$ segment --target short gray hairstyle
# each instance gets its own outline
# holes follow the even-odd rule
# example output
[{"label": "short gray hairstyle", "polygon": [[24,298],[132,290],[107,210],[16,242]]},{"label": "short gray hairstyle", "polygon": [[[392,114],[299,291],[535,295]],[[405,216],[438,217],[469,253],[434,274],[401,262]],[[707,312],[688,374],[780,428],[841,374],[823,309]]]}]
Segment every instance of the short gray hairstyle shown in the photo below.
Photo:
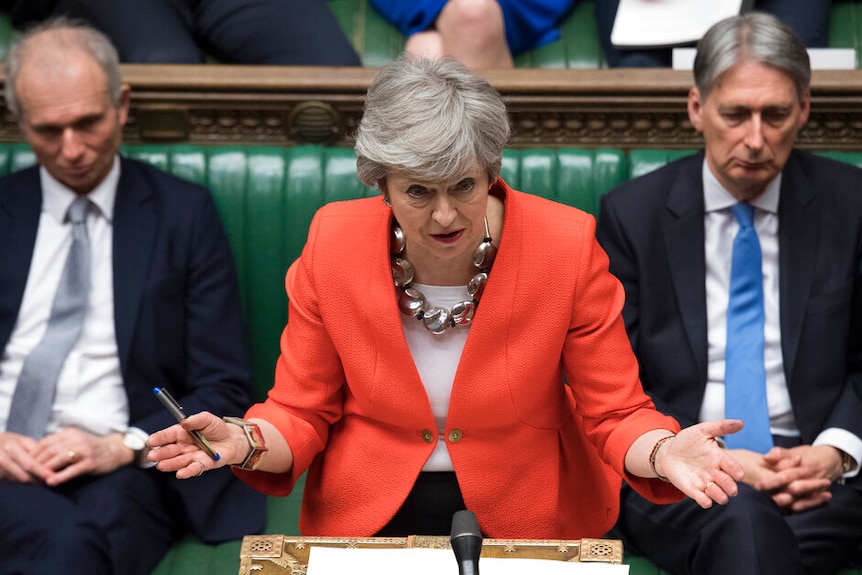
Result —
[{"label": "short gray hairstyle", "polygon": [[47,32],[52,32],[55,40],[58,44],[82,51],[93,59],[106,74],[108,94],[115,108],[119,106],[122,94],[122,80],[117,51],[108,37],[101,32],[77,20],[64,17],[56,17],[41,22],[17,37],[10,49],[5,64],[5,96],[7,107],[20,122],[23,118],[17,91],[17,83],[19,75],[30,54],[31,40],[38,35]]},{"label": "short gray hairstyle", "polygon": [[426,181],[445,181],[459,177],[467,170],[477,166],[485,169],[492,182],[497,178],[501,170],[503,149],[509,141],[510,127],[507,111],[501,96],[487,81],[469,72],[464,65],[452,58],[428,59],[402,56],[384,67],[369,86],[365,100],[365,108],[356,135],[357,175],[365,185],[382,187],[389,172],[402,172]]},{"label": "short gray hairstyle", "polygon": [[746,62],[759,62],[782,71],[793,81],[800,99],[808,92],[811,78],[810,62],[806,47],[791,28],[772,15],[756,12],[750,12],[743,15],[729,17],[713,25],[698,43],[694,66],[694,81],[704,102],[715,83],[722,74],[735,65]]}]

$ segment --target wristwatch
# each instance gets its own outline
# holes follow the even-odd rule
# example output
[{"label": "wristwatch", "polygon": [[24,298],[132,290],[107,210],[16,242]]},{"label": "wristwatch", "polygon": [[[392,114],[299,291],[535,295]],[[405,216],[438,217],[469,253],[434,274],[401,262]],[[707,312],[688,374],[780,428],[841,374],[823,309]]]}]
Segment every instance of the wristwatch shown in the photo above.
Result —
[{"label": "wristwatch", "polygon": [[249,445],[249,449],[242,463],[233,465],[233,467],[250,471],[255,470],[264,455],[268,450],[262,433],[258,424],[236,417],[226,416],[222,418],[226,423],[238,426],[243,430]]},{"label": "wristwatch", "polygon": [[846,452],[840,449],[838,449],[840,456],[841,454],[842,468],[842,473],[846,474],[852,471],[856,466],[856,461]]},{"label": "wristwatch", "polygon": [[150,467],[155,464],[147,459],[150,448],[146,443],[149,436],[146,432],[138,428],[131,427],[126,430],[123,436],[123,442],[124,446],[133,451],[134,455],[133,463],[137,466],[143,468]]}]

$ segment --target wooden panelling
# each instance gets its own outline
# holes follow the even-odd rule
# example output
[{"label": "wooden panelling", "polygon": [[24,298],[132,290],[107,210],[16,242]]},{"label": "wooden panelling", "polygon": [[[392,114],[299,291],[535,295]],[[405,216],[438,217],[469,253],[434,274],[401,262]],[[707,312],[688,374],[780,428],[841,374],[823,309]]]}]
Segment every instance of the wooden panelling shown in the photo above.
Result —
[{"label": "wooden panelling", "polygon": [[[126,142],[188,142],[198,144],[257,144],[288,145],[314,143],[352,146],[352,135],[362,112],[364,92],[376,72],[376,68],[334,68],[203,65],[123,65],[124,78],[132,86],[132,108],[126,132]],[[692,81],[690,72],[661,69],[518,69],[481,72],[502,93],[509,107],[513,128],[512,147],[590,147],[691,149],[702,142],[687,120],[686,99]],[[799,137],[800,148],[862,151],[862,70],[814,71],[811,118]],[[21,141],[15,121],[3,108],[0,141]]]}]

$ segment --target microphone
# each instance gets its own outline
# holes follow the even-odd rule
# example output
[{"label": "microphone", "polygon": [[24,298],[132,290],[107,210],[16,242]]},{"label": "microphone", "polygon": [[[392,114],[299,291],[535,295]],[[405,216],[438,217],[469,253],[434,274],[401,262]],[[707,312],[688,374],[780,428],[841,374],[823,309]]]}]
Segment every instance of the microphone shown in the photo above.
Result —
[{"label": "microphone", "polygon": [[455,557],[458,563],[460,575],[479,575],[478,565],[482,543],[482,537],[477,520],[474,513],[468,510],[460,510],[453,515],[450,540]]}]

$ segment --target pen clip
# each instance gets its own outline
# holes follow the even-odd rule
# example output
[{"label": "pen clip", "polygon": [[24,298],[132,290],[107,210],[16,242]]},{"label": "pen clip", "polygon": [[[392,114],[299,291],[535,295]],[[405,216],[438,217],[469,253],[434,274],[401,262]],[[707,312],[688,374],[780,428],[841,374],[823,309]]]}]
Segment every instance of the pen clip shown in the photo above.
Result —
[{"label": "pen clip", "polygon": [[179,403],[170,393],[165,387],[161,388],[161,392],[178,410],[182,412],[183,410],[182,406]]}]

